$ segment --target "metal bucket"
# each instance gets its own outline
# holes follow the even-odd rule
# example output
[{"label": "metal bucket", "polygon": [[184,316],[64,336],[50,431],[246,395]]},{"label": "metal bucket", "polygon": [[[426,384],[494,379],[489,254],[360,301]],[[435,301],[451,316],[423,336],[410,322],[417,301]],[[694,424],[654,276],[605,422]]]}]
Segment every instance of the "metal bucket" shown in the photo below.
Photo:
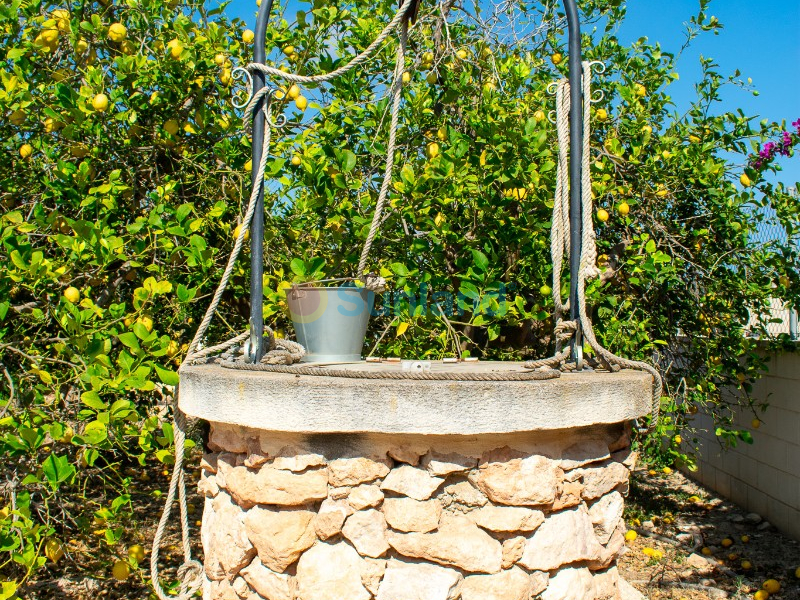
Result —
[{"label": "metal bucket", "polygon": [[306,355],[301,362],[355,362],[360,361],[368,323],[374,305],[375,293],[362,288],[348,287],[293,287],[287,291],[287,303],[298,341],[306,348]]}]

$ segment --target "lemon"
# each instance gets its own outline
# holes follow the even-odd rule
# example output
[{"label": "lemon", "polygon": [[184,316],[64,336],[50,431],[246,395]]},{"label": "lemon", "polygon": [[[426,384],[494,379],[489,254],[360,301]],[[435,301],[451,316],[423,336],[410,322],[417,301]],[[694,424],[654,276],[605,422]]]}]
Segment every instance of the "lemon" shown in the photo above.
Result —
[{"label": "lemon", "polygon": [[438,143],[434,142],[429,142],[426,146],[426,150],[425,152],[428,159],[434,159],[439,155],[440,151],[440,147]]},{"label": "lemon", "polygon": [[252,43],[255,37],[255,35],[253,31],[249,29],[246,29],[243,33],[242,37],[242,41],[246,44],[248,44]]},{"label": "lemon", "polygon": [[143,325],[147,331],[147,332],[151,332],[153,328],[153,321],[151,317],[146,315],[143,315],[137,319],[137,322]]},{"label": "lemon", "polygon": [[302,158],[298,155],[294,155],[291,160],[291,164],[294,166],[300,166],[302,162]]},{"label": "lemon", "polygon": [[752,185],[752,182],[746,173],[743,173],[740,177],[740,182],[743,187],[748,187]]},{"label": "lemon", "polygon": [[180,349],[180,345],[174,340],[170,340],[167,349],[166,356],[170,358],[174,356],[178,353]]},{"label": "lemon", "polygon": [[742,569],[746,570],[750,570],[753,566],[751,562],[747,560],[742,560],[741,565]]},{"label": "lemon", "polygon": [[689,139],[690,143],[695,144],[697,144],[701,142],[701,140],[698,136],[692,135],[690,135],[688,139]]},{"label": "lemon", "polygon": [[307,98],[302,95],[299,95],[294,101],[295,105],[299,110],[304,111],[308,105],[308,101]]},{"label": "lemon", "polygon": [[557,52],[558,53],[554,53],[551,57],[551,61],[552,61],[554,65],[558,66],[563,60],[563,56],[562,54]]},{"label": "lemon", "polygon": [[62,546],[60,542],[56,539],[51,539],[46,542],[45,548],[45,554],[53,563],[57,563],[64,555],[64,551]]},{"label": "lemon", "polygon": [[763,590],[759,590],[753,595],[754,600],[767,600],[769,597],[769,593],[765,590],[761,589]]},{"label": "lemon", "polygon": [[176,39],[171,42],[171,46],[169,48],[171,57],[174,59],[179,59],[184,49],[183,43],[179,40]]},{"label": "lemon", "polygon": [[665,475],[669,475],[672,473],[672,469],[669,467],[664,467],[662,470]]},{"label": "lemon", "polygon": [[293,100],[297,99],[301,94],[301,90],[298,85],[294,84],[292,85],[291,85],[287,93],[288,97]]},{"label": "lemon", "polygon": [[247,161],[244,166],[244,170],[247,172],[251,172],[252,170],[252,161],[251,159]]},{"label": "lemon", "polygon": [[465,60],[467,58],[468,54],[466,50],[462,49],[461,49],[456,52],[456,56],[461,60]]},{"label": "lemon", "polygon": [[440,141],[445,141],[447,138],[447,131],[445,127],[440,127],[437,131],[437,136]]},{"label": "lemon", "polygon": [[552,288],[548,285],[542,285],[539,290],[541,295],[547,297],[551,295],[552,293]]},{"label": "lemon", "polygon": [[773,579],[769,579],[762,584],[762,589],[766,591],[770,594],[774,594],[779,592],[781,588],[780,584],[777,580]]},{"label": "lemon", "polygon": [[42,43],[49,46],[53,46],[57,43],[59,36],[59,32],[57,28],[53,27],[53,28],[46,29],[41,32],[40,37]]},{"label": "lemon", "polygon": [[79,38],[75,43],[75,51],[80,54],[85,53],[88,49],[88,43],[85,39]]},{"label": "lemon", "polygon": [[640,97],[645,97],[647,94],[647,90],[645,86],[641,84],[638,83],[634,85],[636,95]]},{"label": "lemon", "polygon": [[[761,426],[761,422],[760,420],[756,418],[751,421],[751,425],[753,429],[757,429]],[[743,376],[740,380],[741,381],[745,381],[743,380],[747,378],[742,375],[744,374],[740,374],[738,374]]]},{"label": "lemon", "polygon": [[92,106],[95,111],[99,112],[103,112],[107,110],[109,105],[109,100],[107,96],[103,93],[99,93],[94,96],[92,100]]},{"label": "lemon", "polygon": [[538,110],[534,113],[533,117],[537,122],[541,122],[545,120],[546,116],[543,110]]},{"label": "lemon", "polygon": [[166,132],[173,136],[177,134],[180,128],[178,123],[175,119],[170,119],[164,123],[163,127]]},{"label": "lemon", "polygon": [[437,83],[438,81],[438,74],[434,71],[430,71],[426,76],[426,81],[430,84],[432,85]]},{"label": "lemon", "polygon": [[112,575],[115,579],[119,581],[123,581],[127,580],[130,574],[130,567],[126,562],[121,560],[117,560],[114,564],[112,570]]},{"label": "lemon", "polygon": [[140,563],[144,560],[145,556],[145,550],[142,546],[137,544],[132,546],[128,549],[128,556]]},{"label": "lemon", "polygon": [[483,86],[483,91],[488,94],[492,92],[496,89],[496,85],[494,81],[487,81]]},{"label": "lemon", "polygon": [[607,120],[608,118],[608,113],[605,109],[601,108],[596,111],[596,116],[597,120],[602,122]]},{"label": "lemon", "polygon": [[631,542],[637,539],[638,535],[637,531],[632,530],[628,530],[624,536],[626,541],[630,541]]},{"label": "lemon", "polygon": [[120,49],[124,54],[131,55],[136,51],[136,45],[130,40],[124,40],[120,45]]},{"label": "lemon", "polygon": [[220,76],[220,80],[222,84],[226,86],[230,84],[232,80],[232,73],[230,69],[226,68],[222,70]]},{"label": "lemon", "polygon": [[411,81],[412,77],[410,72],[406,71],[405,71],[402,76],[402,82],[404,83],[408,83]]},{"label": "lemon", "polygon": [[798,567],[795,571],[795,577],[798,579],[800,579],[800,567]]},{"label": "lemon", "polygon": [[284,48],[283,49],[283,53],[287,56],[291,56],[289,55],[295,54],[295,47],[291,45],[289,45]]},{"label": "lemon", "polygon": [[628,203],[625,202],[621,202],[617,207],[618,212],[623,216],[624,216],[628,215],[630,211],[630,207]]},{"label": "lemon", "polygon": [[713,551],[708,547],[703,547],[701,551],[702,554],[706,556],[710,556],[713,555]]},{"label": "lemon", "polygon": [[722,540],[721,545],[726,548],[727,548],[733,545],[733,540],[729,538],[726,538]]},{"label": "lemon", "polygon": [[75,305],[80,299],[80,293],[78,289],[74,287],[70,286],[63,292],[64,298]]},{"label": "lemon", "polygon": [[20,155],[23,159],[27,159],[33,154],[33,149],[31,145],[26,143],[21,146],[19,150]]},{"label": "lemon", "polygon": [[217,66],[221,66],[225,63],[225,58],[224,54],[220,53],[219,53],[215,55],[214,60],[214,61]]},{"label": "lemon", "polygon": [[609,213],[604,209],[601,208],[597,210],[597,217],[599,221],[603,222],[607,222],[609,218]]},{"label": "lemon", "polygon": [[676,445],[680,445],[682,442],[682,437],[679,435],[675,435],[677,436],[674,436],[673,440]]},{"label": "lemon", "polygon": [[120,23],[118,22],[111,25],[108,30],[108,36],[112,41],[117,43],[121,42],[125,40],[127,36],[127,29]]}]

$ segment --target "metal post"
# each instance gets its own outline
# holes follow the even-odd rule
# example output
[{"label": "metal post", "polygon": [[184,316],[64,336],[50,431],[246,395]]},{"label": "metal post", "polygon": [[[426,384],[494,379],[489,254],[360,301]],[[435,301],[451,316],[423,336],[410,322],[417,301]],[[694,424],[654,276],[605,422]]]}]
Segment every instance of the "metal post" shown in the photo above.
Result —
[{"label": "metal post", "polygon": [[798,341],[798,315],[796,307],[790,307],[789,312],[789,333],[791,341]]},{"label": "metal post", "polygon": [[[264,227],[264,198],[262,185],[259,193],[250,229],[251,237],[250,244],[251,256],[250,307],[250,336],[247,359],[251,362],[259,362],[264,355],[263,338],[264,323],[263,314],[263,249]],[[264,98],[255,108],[253,115],[252,160],[251,182],[255,180],[262,155],[265,131]],[[273,5],[273,0],[265,0],[261,5],[258,13],[255,34],[254,62],[264,63],[266,59],[265,42],[266,29]],[[265,86],[265,75],[258,70],[252,73],[254,95]]]},{"label": "metal post", "polygon": [[[570,318],[574,321],[579,321],[578,279],[581,257],[581,239],[582,233],[581,218],[582,204],[581,200],[583,127],[582,68],[582,56],[579,14],[576,0],[564,0],[566,14],[568,23],[569,51],[570,115],[570,166],[569,170],[570,192],[570,232],[571,236],[570,251]],[[579,329],[572,343],[572,360],[580,366],[582,362],[582,342]],[[585,218],[593,218],[590,214]]]}]

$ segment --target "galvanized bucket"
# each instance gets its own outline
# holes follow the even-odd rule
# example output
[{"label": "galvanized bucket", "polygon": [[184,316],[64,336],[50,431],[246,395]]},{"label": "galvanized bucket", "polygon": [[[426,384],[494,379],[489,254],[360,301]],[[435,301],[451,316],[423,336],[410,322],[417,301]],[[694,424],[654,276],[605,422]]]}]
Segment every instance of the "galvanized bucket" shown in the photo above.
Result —
[{"label": "galvanized bucket", "polygon": [[287,290],[287,303],[298,341],[306,348],[306,355],[301,362],[355,362],[360,361],[368,323],[374,305],[375,293],[362,288],[350,287],[305,287],[297,286]]}]

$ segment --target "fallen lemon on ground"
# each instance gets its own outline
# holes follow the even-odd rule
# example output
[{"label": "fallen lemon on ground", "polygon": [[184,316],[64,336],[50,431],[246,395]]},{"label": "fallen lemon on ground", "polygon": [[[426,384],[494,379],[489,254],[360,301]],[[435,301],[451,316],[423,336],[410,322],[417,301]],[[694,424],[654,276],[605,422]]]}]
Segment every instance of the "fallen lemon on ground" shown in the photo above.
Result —
[{"label": "fallen lemon on ground", "polygon": [[732,546],[733,544],[733,540],[729,538],[726,538],[722,540],[721,545],[726,548]]},{"label": "fallen lemon on ground", "polygon": [[119,560],[114,563],[112,570],[112,576],[119,581],[123,581],[127,580],[130,574],[130,567],[125,561]]},{"label": "fallen lemon on ground", "polygon": [[752,568],[752,564],[751,562],[747,560],[743,560],[741,563],[741,565],[742,569],[746,570],[750,570]]},{"label": "fallen lemon on ground", "polygon": [[713,551],[708,547],[703,547],[701,551],[702,554],[706,556],[710,556],[713,555]]},{"label": "fallen lemon on ground", "polygon": [[766,591],[771,594],[774,594],[780,591],[781,587],[780,583],[774,579],[769,579],[762,584],[762,589]]},{"label": "fallen lemon on ground", "polygon": [[46,542],[45,548],[45,554],[53,563],[57,563],[64,555],[64,551],[62,545],[57,539],[51,539]]},{"label": "fallen lemon on ground", "polygon": [[140,563],[144,560],[145,556],[145,550],[142,546],[137,544],[132,546],[128,549],[128,556]]},{"label": "fallen lemon on ground", "polygon": [[637,539],[638,535],[636,531],[632,530],[628,530],[625,535],[625,540],[628,541],[633,541]]},{"label": "fallen lemon on ground", "polygon": [[763,590],[758,590],[754,595],[754,600],[767,600],[769,597],[769,593],[762,589]]}]

